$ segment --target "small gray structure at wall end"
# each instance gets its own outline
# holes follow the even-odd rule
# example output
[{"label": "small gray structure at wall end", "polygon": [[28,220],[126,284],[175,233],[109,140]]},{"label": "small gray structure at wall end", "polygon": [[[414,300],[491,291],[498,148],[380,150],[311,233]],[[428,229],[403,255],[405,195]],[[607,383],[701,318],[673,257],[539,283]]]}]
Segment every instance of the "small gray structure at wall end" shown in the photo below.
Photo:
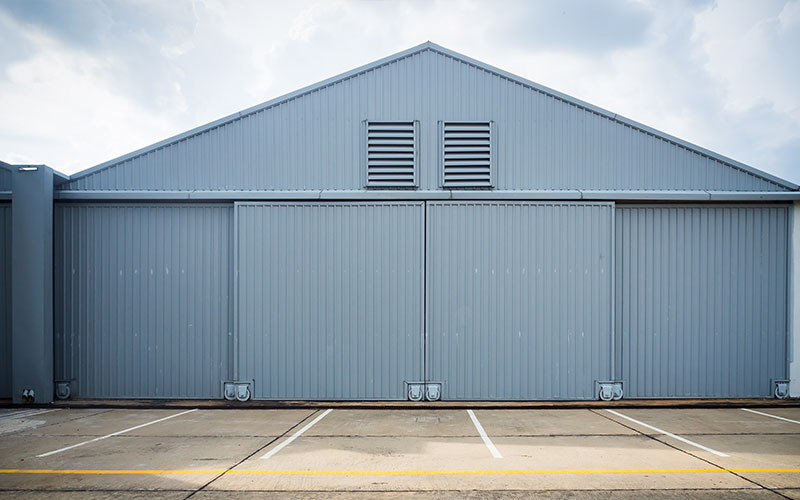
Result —
[{"label": "small gray structure at wall end", "polygon": [[11,337],[11,392],[13,403],[50,403],[53,399],[53,243],[53,170],[45,166],[15,166],[12,172],[12,226]]},{"label": "small gray structure at wall end", "polygon": [[790,225],[789,276],[789,330],[787,351],[788,355],[789,375],[790,380],[789,387],[789,396],[793,398],[800,398],[800,202],[795,201],[791,210]]}]

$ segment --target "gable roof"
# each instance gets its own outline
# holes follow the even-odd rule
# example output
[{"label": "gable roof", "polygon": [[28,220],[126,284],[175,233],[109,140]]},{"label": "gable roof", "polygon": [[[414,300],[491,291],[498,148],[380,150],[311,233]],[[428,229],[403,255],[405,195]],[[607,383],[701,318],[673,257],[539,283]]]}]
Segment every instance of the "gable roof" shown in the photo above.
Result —
[{"label": "gable roof", "polygon": [[787,190],[799,190],[800,186],[778,177],[655,129],[581,100],[458,53],[429,41],[424,43],[276,98],[221,118],[92,167],[69,176],[69,182],[85,177],[209,131],[222,126],[325,88],[364,73],[370,72],[405,58],[427,51],[431,51],[448,57],[508,80],[579,108],[596,114],[615,122],[681,147],[687,150],[758,178]]}]

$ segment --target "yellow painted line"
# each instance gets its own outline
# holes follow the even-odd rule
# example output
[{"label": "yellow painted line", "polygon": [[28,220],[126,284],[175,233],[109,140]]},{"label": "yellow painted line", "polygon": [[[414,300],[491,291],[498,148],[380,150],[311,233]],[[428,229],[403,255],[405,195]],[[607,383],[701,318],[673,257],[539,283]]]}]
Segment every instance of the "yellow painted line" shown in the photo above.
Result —
[{"label": "yellow painted line", "polygon": [[534,470],[523,469],[519,470],[430,470],[364,471],[313,471],[291,470],[231,470],[227,474],[254,474],[277,475],[537,475],[560,474],[640,474],[663,473],[707,473],[730,472],[800,472],[800,469],[709,469],[587,469],[583,470],[577,469],[552,470],[548,469]]},{"label": "yellow painted line", "polygon": [[355,476],[445,475],[556,475],[579,474],[677,474],[700,473],[750,472],[773,473],[800,473],[800,468],[699,468],[695,469],[530,469],[508,470],[358,470],[351,471],[343,470],[218,470],[201,469],[197,470],[171,470],[165,469],[143,470],[124,470],[38,469],[0,469],[0,474],[49,474],[94,475],[128,474],[151,475],[186,474],[231,474],[254,475],[306,475]]},{"label": "yellow painted line", "polygon": [[127,474],[150,475],[181,474],[220,474],[226,472],[226,469],[214,470],[163,470],[159,469],[149,470],[117,470],[113,469],[105,470],[100,470],[66,469],[62,470],[58,469],[0,469],[0,474],[58,474],[81,475],[105,475],[118,474],[123,475]]}]

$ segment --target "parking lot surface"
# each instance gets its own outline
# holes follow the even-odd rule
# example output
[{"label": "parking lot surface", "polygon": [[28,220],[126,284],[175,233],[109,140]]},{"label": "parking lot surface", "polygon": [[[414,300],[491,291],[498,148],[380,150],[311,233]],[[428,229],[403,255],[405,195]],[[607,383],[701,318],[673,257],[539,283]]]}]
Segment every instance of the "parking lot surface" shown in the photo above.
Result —
[{"label": "parking lot surface", "polygon": [[0,409],[0,498],[155,498],[253,498],[268,495],[283,498],[642,498],[800,498],[800,407],[745,409],[526,409],[504,410],[474,409],[205,409],[173,410],[86,409]]}]

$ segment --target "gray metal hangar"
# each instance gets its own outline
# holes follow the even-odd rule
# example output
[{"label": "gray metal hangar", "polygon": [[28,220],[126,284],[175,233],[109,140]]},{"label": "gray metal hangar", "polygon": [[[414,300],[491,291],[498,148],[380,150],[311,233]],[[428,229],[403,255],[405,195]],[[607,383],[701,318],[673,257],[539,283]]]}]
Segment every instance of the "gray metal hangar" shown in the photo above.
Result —
[{"label": "gray metal hangar", "polygon": [[62,398],[221,398],[293,400],[570,400],[628,398],[698,398],[783,397],[800,391],[797,288],[800,216],[797,185],[431,43],[426,43],[67,177],[45,166],[2,165],[0,169],[0,397],[39,402]]}]

